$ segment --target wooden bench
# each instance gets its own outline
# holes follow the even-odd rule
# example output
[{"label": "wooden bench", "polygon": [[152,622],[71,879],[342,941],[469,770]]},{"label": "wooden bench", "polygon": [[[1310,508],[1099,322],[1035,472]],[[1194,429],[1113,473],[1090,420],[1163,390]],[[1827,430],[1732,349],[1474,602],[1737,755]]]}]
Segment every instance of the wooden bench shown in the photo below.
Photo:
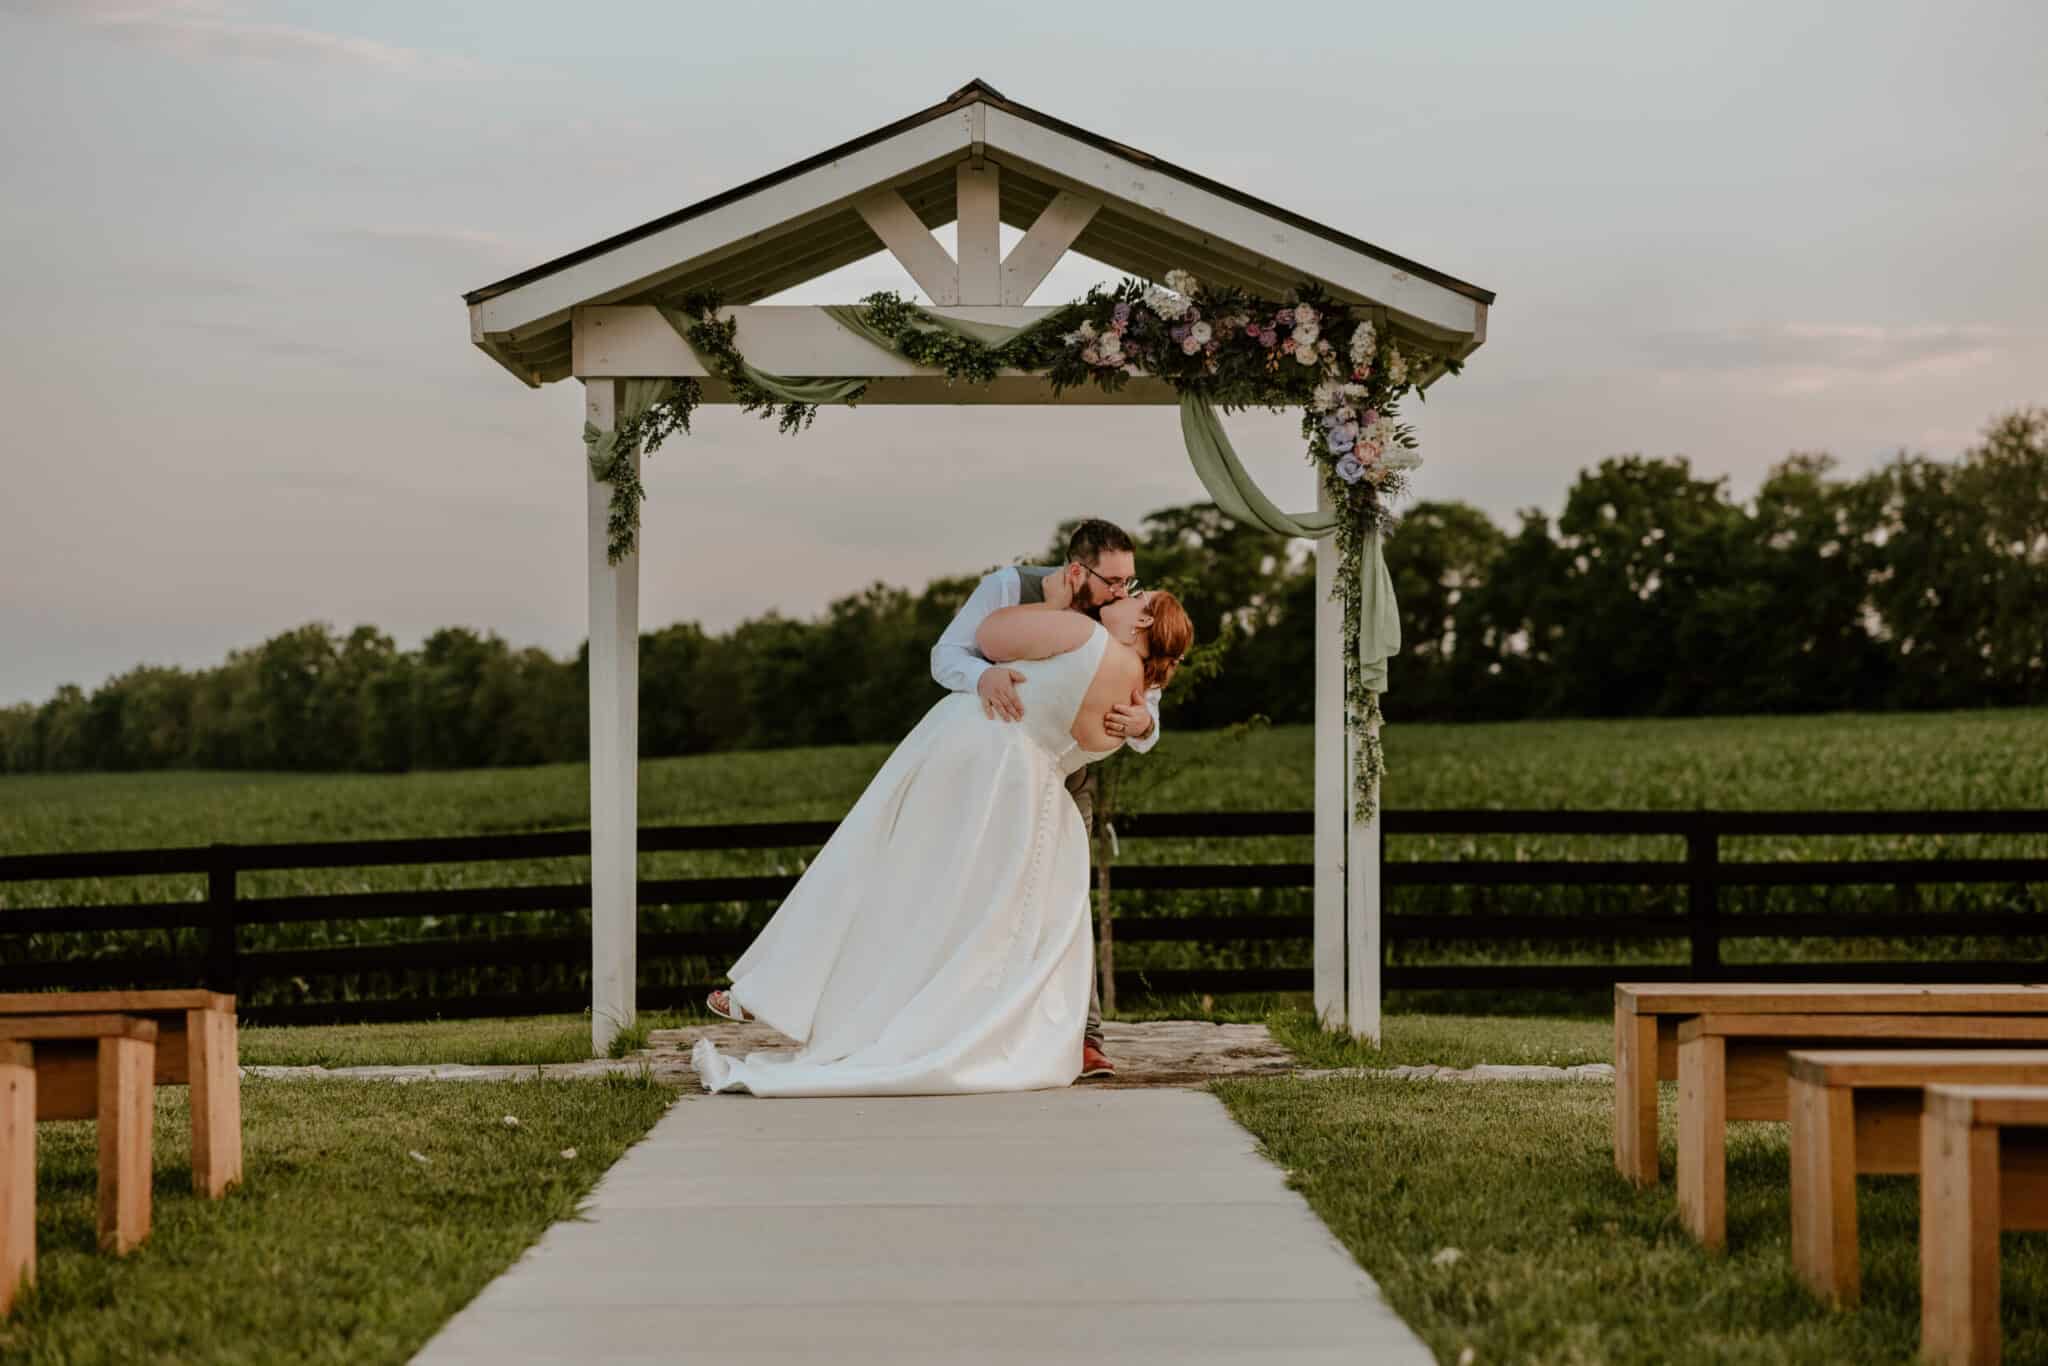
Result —
[{"label": "wooden bench", "polygon": [[[2002,1229],[2048,1230],[2048,1121],[2048,1088],[1940,1085],[1926,1087],[1921,1136],[1922,1355],[1927,1361],[1952,1366],[1998,1363],[2002,1354],[1999,1318],[2000,1266],[1999,1236]],[[2018,1153],[2035,1160],[2015,1162]]]},{"label": "wooden bench", "polygon": [[71,1015],[0,1020],[0,1314],[10,1309],[20,1285],[33,1282],[35,1267],[35,1128],[42,1075],[88,1070],[93,1074],[98,1135],[98,1239],[101,1249],[124,1255],[148,1237],[151,1215],[153,1098],[158,1029],[153,1020],[114,1015]]},{"label": "wooden bench", "polygon": [[[22,1017],[117,1013],[155,1020],[159,1030],[155,1069],[156,1085],[190,1085],[191,1162],[195,1191],[204,1198],[218,1198],[243,1178],[237,1025],[234,996],[204,990],[182,989],[57,993],[0,993],[0,1021]],[[39,1069],[37,1101],[39,1119],[90,1118],[96,1113],[95,1071],[87,1060],[63,1067]]]},{"label": "wooden bench", "polygon": [[[1792,1255],[1797,1277],[1822,1299],[1838,1305],[1855,1304],[1861,1288],[1855,1177],[1859,1174],[1918,1174],[1921,1169],[1921,1132],[1926,1086],[1938,1084],[2048,1085],[2048,1049],[1986,1049],[1954,1050],[1836,1050],[1792,1052],[1788,1058],[1788,1116],[1790,1123]],[[2048,1167],[2024,1175],[2048,1181]],[[2015,1147],[2021,1160],[2040,1156]]]},{"label": "wooden bench", "polygon": [[1775,984],[1674,982],[1617,984],[1615,991],[1615,1123],[1614,1156],[1617,1171],[1637,1185],[1654,1185],[1659,1177],[1658,1081],[1678,1081],[1677,1029],[1687,1019],[1706,1012],[1778,1014],[2048,1014],[2048,985]]},{"label": "wooden bench", "polygon": [[2048,1015],[1789,1015],[1709,1013],[1686,1020],[1678,1029],[1679,1074],[1678,1201],[1681,1224],[1706,1247],[1719,1248],[1725,1243],[1725,1130],[1728,1120],[1786,1120],[1789,1115],[1788,1054],[1831,1046],[1925,1048],[2048,1046]]}]

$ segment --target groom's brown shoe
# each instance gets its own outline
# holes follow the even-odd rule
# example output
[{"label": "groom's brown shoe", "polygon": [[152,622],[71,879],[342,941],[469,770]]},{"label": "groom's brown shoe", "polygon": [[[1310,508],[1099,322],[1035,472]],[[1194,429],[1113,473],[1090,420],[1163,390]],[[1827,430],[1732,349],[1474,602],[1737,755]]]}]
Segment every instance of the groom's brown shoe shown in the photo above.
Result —
[{"label": "groom's brown shoe", "polygon": [[1092,1042],[1084,1042],[1083,1065],[1080,1074],[1080,1078],[1110,1077],[1115,1075],[1115,1067],[1098,1045]]}]

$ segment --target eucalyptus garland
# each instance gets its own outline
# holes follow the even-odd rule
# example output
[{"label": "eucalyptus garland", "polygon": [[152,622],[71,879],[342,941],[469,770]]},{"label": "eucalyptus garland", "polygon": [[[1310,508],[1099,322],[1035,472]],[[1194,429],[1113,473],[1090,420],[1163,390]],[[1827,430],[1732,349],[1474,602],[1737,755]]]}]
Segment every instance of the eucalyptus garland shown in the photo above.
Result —
[{"label": "eucalyptus garland", "polygon": [[[989,383],[1004,369],[1044,374],[1057,392],[1089,383],[1112,393],[1141,373],[1163,379],[1181,393],[1201,395],[1222,410],[1300,408],[1305,446],[1339,515],[1335,536],[1346,655],[1345,721],[1354,754],[1353,814],[1362,823],[1374,816],[1384,767],[1378,694],[1367,685],[1360,658],[1366,545],[1373,534],[1392,530],[1391,500],[1405,490],[1407,472],[1420,463],[1414,429],[1398,419],[1397,403],[1414,387],[1409,358],[1381,334],[1383,314],[1333,300],[1317,286],[1305,283],[1288,302],[1276,303],[1171,270],[1160,285],[1133,280],[1095,289],[1000,343],[986,344],[890,292],[873,293],[860,303],[860,322],[916,365],[944,373],[950,382]],[[643,491],[628,458],[635,448],[652,452],[675,431],[687,432],[703,393],[697,380],[686,378],[620,430],[617,453],[600,478],[613,485],[609,547],[614,561],[634,548]],[[776,418],[783,433],[799,433],[814,421],[817,405],[780,395],[747,365],[734,344],[735,322],[719,318],[717,297],[699,293],[684,300],[687,338],[745,411]],[[1456,374],[1456,361],[1438,362]]]}]

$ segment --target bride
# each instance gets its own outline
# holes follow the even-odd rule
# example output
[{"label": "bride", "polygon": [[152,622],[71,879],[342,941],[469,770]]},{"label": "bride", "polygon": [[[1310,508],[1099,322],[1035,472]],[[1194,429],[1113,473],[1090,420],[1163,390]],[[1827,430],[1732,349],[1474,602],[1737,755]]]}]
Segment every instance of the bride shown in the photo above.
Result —
[{"label": "bride", "polygon": [[706,1089],[772,1096],[931,1094],[1024,1090],[1068,1086],[1080,1072],[1091,968],[1088,835],[1063,783],[1067,774],[1121,746],[1102,726],[1109,709],[1168,681],[1194,634],[1175,597],[1154,590],[1104,604],[1098,620],[1048,603],[1004,607],[982,622],[976,644],[990,661],[1015,663],[1025,713],[1019,723],[988,718],[974,692],[954,693],[939,701],[892,754],[755,941],[732,968],[730,992],[712,992],[711,1009],[729,1018],[762,1021],[802,1044],[797,1051],[728,1056],[700,1039],[691,1059]]}]

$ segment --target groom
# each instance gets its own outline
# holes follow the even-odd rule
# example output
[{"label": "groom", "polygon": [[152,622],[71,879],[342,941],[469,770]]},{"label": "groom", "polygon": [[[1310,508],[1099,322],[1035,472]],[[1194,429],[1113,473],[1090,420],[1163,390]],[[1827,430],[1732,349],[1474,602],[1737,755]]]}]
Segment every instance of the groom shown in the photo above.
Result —
[{"label": "groom", "polygon": [[[1015,686],[1025,675],[986,660],[975,646],[979,625],[998,608],[1044,601],[1098,618],[1102,605],[1126,597],[1137,588],[1134,544],[1124,531],[1108,521],[1092,519],[1081,522],[1070,535],[1064,567],[1007,566],[984,576],[930,653],[933,679],[951,692],[977,692],[986,715],[1008,721],[1020,720],[1024,709]],[[1150,689],[1111,709],[1103,721],[1107,734],[1124,738],[1130,748],[1144,754],[1158,742],[1159,689]],[[1084,1040],[1082,1078],[1114,1075],[1114,1067],[1104,1052],[1097,974],[1091,973],[1091,991]],[[1090,832],[1096,788],[1092,766],[1085,766],[1069,776],[1066,783]]]}]

